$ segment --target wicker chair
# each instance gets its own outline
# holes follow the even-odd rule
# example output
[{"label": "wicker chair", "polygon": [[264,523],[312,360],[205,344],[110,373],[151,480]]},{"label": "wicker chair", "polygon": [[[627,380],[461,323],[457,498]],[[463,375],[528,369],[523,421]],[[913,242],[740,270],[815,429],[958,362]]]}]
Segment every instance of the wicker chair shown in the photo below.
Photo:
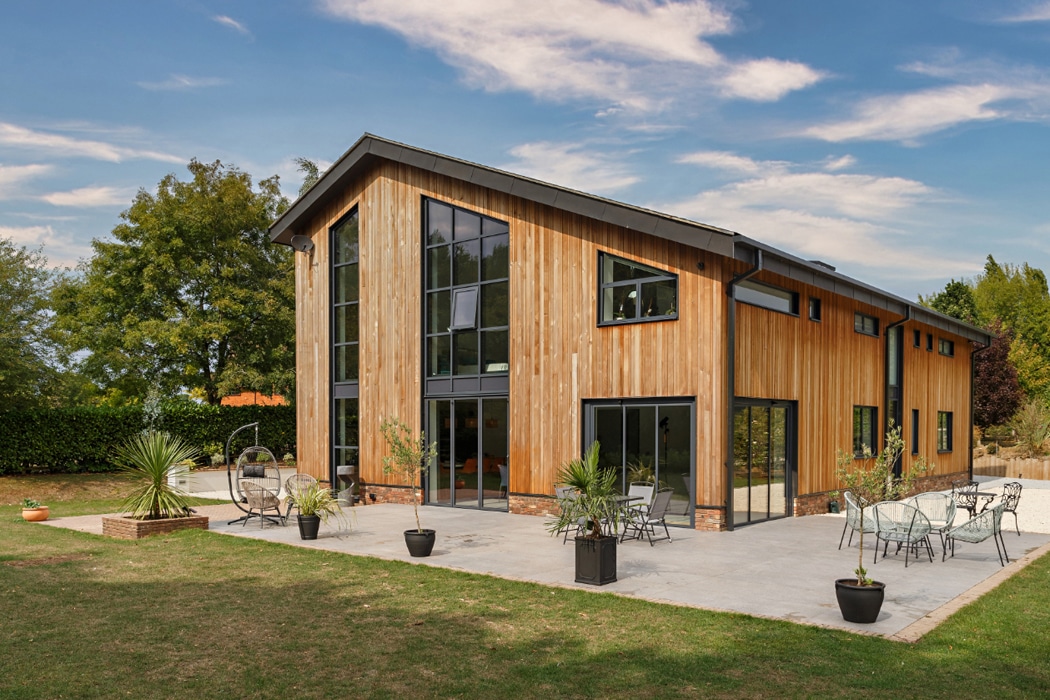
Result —
[{"label": "wicker chair", "polygon": [[956,513],[956,504],[950,495],[938,492],[927,492],[918,494],[903,501],[914,506],[929,520],[931,531],[937,533],[941,541],[943,555],[946,545],[945,532],[953,526]]},{"label": "wicker chair", "polygon": [[861,509],[856,496],[849,491],[844,491],[843,496],[846,506],[846,520],[840,540],[839,548],[840,550],[845,536],[846,530],[850,528],[850,537],[847,546],[851,546],[853,533],[861,531],[866,534],[875,534],[875,523],[870,510],[872,505],[865,503],[865,509],[863,525],[861,523]]},{"label": "wicker chair", "polygon": [[[249,509],[248,516],[243,522],[242,527],[252,517],[260,517],[260,528],[264,527],[267,521],[284,525],[286,520],[281,514],[281,504],[277,491],[272,491],[251,480],[242,480],[241,488],[245,495]],[[267,516],[266,511],[274,511],[276,516]]]},{"label": "wicker chair", "polygon": [[[905,568],[908,566],[910,553],[914,550],[917,556],[920,545],[925,548],[932,563],[932,547],[929,541],[929,534],[932,530],[929,520],[916,507],[900,501],[883,501],[872,506],[877,539],[884,543],[884,559],[887,553],[890,541],[896,543],[898,553],[902,547],[906,550]],[[877,562],[878,548],[876,542],[874,562]]]},{"label": "wicker chair", "polygon": [[1012,513],[1015,519],[1015,529],[1020,537],[1019,525],[1016,510],[1021,495],[1022,485],[1020,482],[1010,482],[1005,484],[1004,483],[1002,496],[999,503],[1004,506],[1002,511]]},{"label": "wicker chair", "polygon": [[309,474],[297,473],[288,477],[284,485],[286,497],[286,509],[284,517],[286,522],[290,516],[290,513],[293,507],[298,509],[295,499],[298,493],[317,483],[316,478]]},{"label": "wicker chair", "polygon": [[[995,541],[997,552],[1002,566],[1010,562],[1001,533],[1001,521],[1005,505],[1001,503],[984,511],[961,524],[948,530],[945,537],[954,558],[956,540],[976,544],[991,538]],[[946,555],[942,555],[942,562]]]}]

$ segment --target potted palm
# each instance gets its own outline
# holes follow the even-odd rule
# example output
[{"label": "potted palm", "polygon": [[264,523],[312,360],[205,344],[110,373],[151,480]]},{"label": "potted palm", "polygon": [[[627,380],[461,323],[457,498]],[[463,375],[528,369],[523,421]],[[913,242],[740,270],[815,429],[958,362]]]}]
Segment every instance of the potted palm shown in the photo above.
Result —
[{"label": "potted palm", "polygon": [[32,522],[40,522],[48,519],[49,515],[49,507],[34,499],[26,498],[22,502],[22,516],[25,521]]},{"label": "potted palm", "polygon": [[915,478],[926,473],[930,467],[923,456],[917,457],[911,468],[898,477],[894,473],[894,466],[905,452],[905,442],[901,435],[901,426],[896,426],[886,432],[884,448],[875,455],[866,444],[857,461],[854,453],[838,449],[837,454],[837,475],[843,487],[852,493],[859,509],[859,522],[858,567],[854,570],[855,577],[836,579],[836,597],[844,619],[851,622],[871,623],[876,621],[884,599],[885,584],[871,579],[863,564],[864,548],[864,513],[867,508],[881,501],[896,500],[908,494],[913,488]]},{"label": "potted palm", "polygon": [[196,516],[190,508],[191,495],[181,488],[174,477],[182,472],[181,462],[195,458],[199,451],[179,438],[162,431],[146,430],[130,439],[116,450],[115,460],[120,470],[132,478],[135,487],[122,503],[122,509],[129,514],[122,518],[103,517],[103,533],[115,537],[135,539],[148,535],[164,533],[186,528],[208,529],[208,517]]},{"label": "potted palm", "polygon": [[383,457],[384,473],[397,476],[412,486],[412,501],[417,528],[404,531],[405,540],[411,557],[425,557],[431,555],[436,539],[435,530],[422,528],[418,513],[420,476],[423,469],[437,457],[437,442],[427,443],[425,433],[421,431],[417,437],[400,419],[392,418],[381,421],[380,430],[392,454]]},{"label": "potted palm", "polygon": [[613,534],[618,526],[619,508],[615,469],[602,469],[599,465],[599,443],[595,440],[582,456],[562,464],[557,477],[559,483],[575,490],[575,497],[564,501],[564,506],[558,518],[549,523],[548,527],[552,535],[565,527],[580,526],[581,533],[575,537],[576,582],[597,585],[602,585],[616,581],[616,536]]},{"label": "potted palm", "polygon": [[331,516],[342,517],[342,510],[338,501],[332,494],[331,490],[314,481],[304,487],[296,489],[294,493],[290,493],[288,497],[293,498],[298,511],[298,523],[301,539],[306,540],[316,540],[321,522],[327,523]]}]

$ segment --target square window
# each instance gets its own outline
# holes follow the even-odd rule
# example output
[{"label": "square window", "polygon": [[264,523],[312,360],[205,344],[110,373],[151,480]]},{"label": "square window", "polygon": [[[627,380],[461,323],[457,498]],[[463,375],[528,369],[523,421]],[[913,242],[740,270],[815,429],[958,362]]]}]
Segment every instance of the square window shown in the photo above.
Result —
[{"label": "square window", "polygon": [[454,290],[452,298],[452,321],[449,330],[469,330],[477,327],[477,311],[478,287],[468,287]]},{"label": "square window", "polygon": [[879,335],[879,322],[878,318],[863,313],[855,312],[855,332],[876,337]]},{"label": "square window", "polygon": [[678,277],[671,273],[600,252],[599,260],[600,287],[598,317],[600,326],[652,320],[665,320],[677,318],[677,305]]},{"label": "square window", "polygon": [[938,342],[939,354],[950,357],[954,357],[954,342],[939,337]]}]

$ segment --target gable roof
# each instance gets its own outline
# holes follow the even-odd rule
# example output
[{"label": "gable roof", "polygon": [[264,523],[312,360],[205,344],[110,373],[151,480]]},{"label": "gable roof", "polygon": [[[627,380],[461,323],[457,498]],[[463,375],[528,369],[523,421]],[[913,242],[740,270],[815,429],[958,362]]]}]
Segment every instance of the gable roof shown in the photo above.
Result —
[{"label": "gable roof", "polygon": [[691,246],[702,250],[754,264],[760,259],[764,269],[935,327],[985,345],[990,344],[990,335],[985,331],[839,273],[823,263],[805,260],[735,232],[589,194],[399,143],[366,133],[324,173],[318,181],[271,225],[271,242],[290,244],[291,238],[327,204],[344,190],[351,180],[381,160],[401,163],[590,218]]}]

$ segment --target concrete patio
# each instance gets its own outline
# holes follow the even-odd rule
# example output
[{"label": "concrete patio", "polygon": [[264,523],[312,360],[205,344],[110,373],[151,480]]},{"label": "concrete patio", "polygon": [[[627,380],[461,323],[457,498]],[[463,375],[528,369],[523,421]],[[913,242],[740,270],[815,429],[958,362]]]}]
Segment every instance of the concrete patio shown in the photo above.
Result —
[{"label": "concrete patio", "polygon": [[[301,541],[294,519],[287,526],[226,524],[241,514],[233,503],[197,509],[211,518],[210,529],[216,533],[472,572],[543,584],[604,592],[677,605],[746,614],[913,641],[958,609],[983,594],[1050,549],[1050,534],[1024,531],[1019,537],[1004,521],[1004,537],[1012,563],[1001,568],[993,541],[975,545],[958,543],[955,557],[942,562],[937,541],[933,563],[923,556],[905,568],[904,555],[892,555],[872,566],[873,547],[866,547],[865,564],[871,576],[887,584],[886,599],[877,622],[868,626],[843,621],[835,601],[834,580],[850,576],[857,563],[857,542],[837,550],[844,520],[838,515],[789,518],[717,534],[672,528],[673,542],[628,541],[618,547],[618,581],[600,588],[574,584],[574,547],[548,535],[543,517],[435,507],[419,508],[423,525],[438,532],[436,548],[429,559],[409,558],[401,532],[415,524],[411,507],[391,504],[363,505],[348,510],[348,528],[340,529],[334,521],[323,526],[317,541]],[[101,517],[96,515],[51,520],[48,525],[101,532]]]}]

